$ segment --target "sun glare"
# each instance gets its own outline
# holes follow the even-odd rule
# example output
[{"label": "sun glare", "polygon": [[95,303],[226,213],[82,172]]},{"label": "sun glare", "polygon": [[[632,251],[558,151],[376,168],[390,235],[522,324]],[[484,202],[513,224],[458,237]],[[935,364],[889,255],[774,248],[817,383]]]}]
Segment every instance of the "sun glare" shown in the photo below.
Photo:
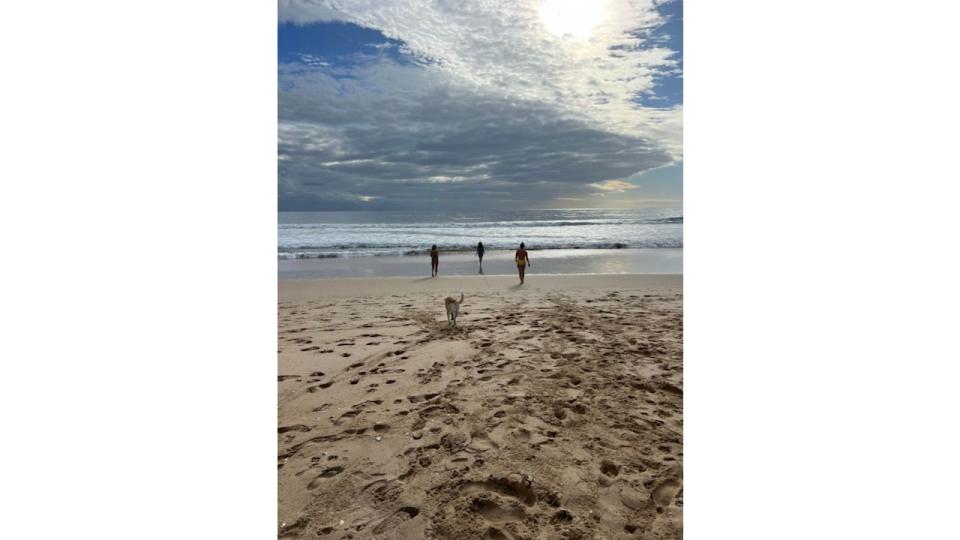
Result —
[{"label": "sun glare", "polygon": [[544,0],[540,8],[539,14],[546,29],[552,34],[579,39],[587,39],[593,31],[607,16],[603,0]]}]

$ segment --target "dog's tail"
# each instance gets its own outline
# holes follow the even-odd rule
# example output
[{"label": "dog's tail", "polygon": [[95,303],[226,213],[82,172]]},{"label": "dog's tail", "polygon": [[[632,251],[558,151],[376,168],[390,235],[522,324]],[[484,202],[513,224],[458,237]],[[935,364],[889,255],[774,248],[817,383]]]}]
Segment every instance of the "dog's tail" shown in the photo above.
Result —
[{"label": "dog's tail", "polygon": [[461,297],[459,301],[458,300],[458,305],[462,303],[464,298],[464,295],[462,291],[461,293]]}]

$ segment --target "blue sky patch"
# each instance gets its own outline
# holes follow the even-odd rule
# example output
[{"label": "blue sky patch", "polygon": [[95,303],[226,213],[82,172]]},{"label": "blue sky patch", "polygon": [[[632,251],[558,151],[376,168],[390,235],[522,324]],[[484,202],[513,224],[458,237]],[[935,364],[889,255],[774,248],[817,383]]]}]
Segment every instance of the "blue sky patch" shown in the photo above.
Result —
[{"label": "blue sky patch", "polygon": [[278,25],[278,62],[283,63],[300,63],[314,68],[328,67],[333,68],[354,66],[364,58],[385,56],[402,64],[413,61],[401,52],[402,41],[388,38],[379,31],[350,23],[338,22],[326,22],[301,25],[287,23]]},{"label": "blue sky patch", "polygon": [[673,57],[679,62],[675,72],[655,79],[654,95],[642,94],[637,97],[636,101],[645,107],[666,108],[683,104],[683,1],[675,1],[659,5],[657,9],[666,20],[665,24],[656,29],[650,36],[652,40],[652,45],[669,48],[677,53]]}]

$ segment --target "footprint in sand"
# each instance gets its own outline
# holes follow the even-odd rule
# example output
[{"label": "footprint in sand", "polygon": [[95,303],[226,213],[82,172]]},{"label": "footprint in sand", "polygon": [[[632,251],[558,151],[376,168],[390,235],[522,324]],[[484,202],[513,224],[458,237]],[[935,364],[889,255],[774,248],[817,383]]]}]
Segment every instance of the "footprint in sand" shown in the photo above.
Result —
[{"label": "footprint in sand", "polygon": [[461,493],[467,494],[484,493],[495,493],[509,498],[513,498],[518,500],[527,506],[533,506],[537,501],[537,495],[529,485],[503,477],[491,477],[487,480],[478,482],[466,482],[461,487]]},{"label": "footprint in sand", "polygon": [[311,428],[305,425],[299,424],[298,425],[282,426],[278,428],[278,434],[282,434],[290,431],[307,432],[311,431]]},{"label": "footprint in sand", "polygon": [[555,523],[568,523],[572,522],[574,518],[572,514],[568,511],[564,509],[560,509],[551,516],[551,521]]},{"label": "footprint in sand", "polygon": [[308,388],[308,391],[312,393],[316,393],[317,392],[321,390],[319,389],[325,389],[329,387],[333,384],[334,381],[327,381],[329,382],[318,384],[320,385],[313,386]]},{"label": "footprint in sand", "polygon": [[410,403],[418,403],[423,401],[432,399],[438,395],[440,395],[436,393],[428,393],[428,394],[408,396],[407,398]]},{"label": "footprint in sand", "polygon": [[658,511],[663,511],[661,509],[670,505],[681,488],[682,484],[677,478],[670,478],[660,483],[651,493],[651,500],[658,506]]},{"label": "footprint in sand", "polygon": [[335,466],[324,470],[308,484],[307,489],[310,490],[316,489],[325,479],[333,477],[339,474],[343,471],[343,466]]},{"label": "footprint in sand", "polygon": [[508,434],[512,437],[520,440],[521,441],[529,441],[532,436],[531,432],[525,428],[519,428],[512,431]]},{"label": "footprint in sand", "polygon": [[470,510],[479,514],[489,521],[496,523],[515,521],[523,521],[526,517],[526,513],[521,507],[514,504],[504,503],[497,496],[489,494],[485,494],[473,498],[470,502]]},{"label": "footprint in sand", "polygon": [[609,477],[615,477],[619,475],[620,470],[620,466],[616,464],[606,460],[601,462],[600,469],[603,474]]},{"label": "footprint in sand", "polygon": [[491,439],[485,431],[479,430],[475,430],[470,433],[471,441],[468,448],[475,452],[481,452],[500,448],[500,445],[495,441]]},{"label": "footprint in sand", "polygon": [[420,513],[419,508],[411,506],[406,506],[399,509],[379,523],[372,531],[374,534],[379,535],[401,526],[408,521],[417,517]]},{"label": "footprint in sand", "polygon": [[495,527],[490,526],[486,531],[483,537],[486,540],[508,540],[513,537],[507,535],[505,532]]}]

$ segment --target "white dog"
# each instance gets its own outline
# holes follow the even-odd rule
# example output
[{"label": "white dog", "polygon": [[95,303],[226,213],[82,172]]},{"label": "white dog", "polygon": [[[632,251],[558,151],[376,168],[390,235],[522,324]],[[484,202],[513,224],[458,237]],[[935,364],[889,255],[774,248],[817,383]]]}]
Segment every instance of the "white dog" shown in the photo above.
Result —
[{"label": "white dog", "polygon": [[448,321],[448,326],[456,327],[456,321],[459,311],[459,307],[465,297],[462,292],[459,302],[452,297],[448,297],[444,300]]}]

